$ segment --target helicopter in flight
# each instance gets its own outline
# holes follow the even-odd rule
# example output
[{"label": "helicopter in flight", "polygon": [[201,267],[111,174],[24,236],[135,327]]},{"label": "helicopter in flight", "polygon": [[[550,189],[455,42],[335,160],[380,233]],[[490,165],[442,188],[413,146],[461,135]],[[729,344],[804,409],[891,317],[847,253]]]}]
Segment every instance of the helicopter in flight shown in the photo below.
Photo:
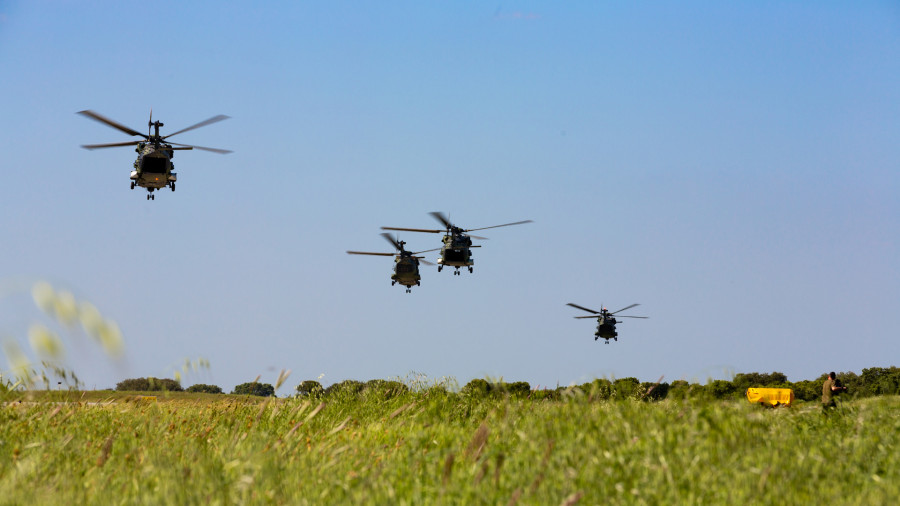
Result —
[{"label": "helicopter in flight", "polygon": [[468,234],[468,232],[508,226],[529,223],[533,220],[527,220],[493,226],[469,229],[463,229],[452,224],[446,216],[439,212],[432,212],[429,214],[444,225],[445,229],[423,229],[388,227],[380,227],[385,230],[408,231],[430,233],[444,233],[443,244],[438,262],[438,272],[445,266],[455,267],[454,275],[459,275],[460,267],[467,267],[471,274],[473,271],[474,260],[470,249],[482,246],[472,244],[472,238],[485,240],[486,238]]},{"label": "helicopter in flight", "polygon": [[218,115],[168,135],[161,136],[158,131],[164,124],[159,121],[153,122],[151,112],[146,135],[90,110],[78,111],[79,114],[121,131],[129,135],[143,137],[139,140],[104,144],[81,145],[83,148],[91,150],[101,148],[134,146],[138,156],[130,176],[132,190],[137,186],[147,189],[147,200],[155,200],[154,191],[168,186],[174,193],[177,178],[172,161],[175,150],[186,150],[197,149],[222,154],[231,153],[229,150],[174,143],[166,141],[171,136],[228,119],[226,115]]},{"label": "helicopter in flight", "polygon": [[[568,303],[568,305],[593,314],[592,316],[575,316],[574,318],[580,319],[585,318],[596,318],[598,323],[595,335],[595,341],[604,337],[606,345],[612,339],[617,341],[617,335],[616,327],[617,321],[615,316],[616,314],[640,305],[636,303],[614,312],[610,312],[603,306],[600,311],[592,310],[573,303]],[[637,318],[646,319],[650,317],[619,315],[619,318]]]},{"label": "helicopter in flight", "polygon": [[398,283],[406,286],[406,292],[410,294],[412,286],[420,286],[419,262],[428,265],[435,265],[425,260],[421,256],[415,256],[426,252],[435,251],[439,248],[416,252],[412,252],[405,250],[405,241],[400,241],[393,237],[387,233],[380,234],[397,249],[397,253],[385,253],[353,251],[347,251],[347,254],[385,256],[395,256],[394,272],[391,277],[392,281],[392,286]]}]

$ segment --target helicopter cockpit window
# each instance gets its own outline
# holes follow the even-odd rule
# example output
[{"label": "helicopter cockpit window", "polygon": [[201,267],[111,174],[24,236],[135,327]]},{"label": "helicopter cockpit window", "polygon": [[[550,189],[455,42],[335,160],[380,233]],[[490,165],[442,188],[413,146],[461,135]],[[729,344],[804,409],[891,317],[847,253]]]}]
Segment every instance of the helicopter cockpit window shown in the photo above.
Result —
[{"label": "helicopter cockpit window", "polygon": [[149,157],[145,157],[142,161],[142,171],[146,173],[157,174],[161,174],[166,172],[166,160],[163,158]]},{"label": "helicopter cockpit window", "polygon": [[409,273],[413,272],[413,266],[409,264],[398,264],[397,269],[397,273]]}]

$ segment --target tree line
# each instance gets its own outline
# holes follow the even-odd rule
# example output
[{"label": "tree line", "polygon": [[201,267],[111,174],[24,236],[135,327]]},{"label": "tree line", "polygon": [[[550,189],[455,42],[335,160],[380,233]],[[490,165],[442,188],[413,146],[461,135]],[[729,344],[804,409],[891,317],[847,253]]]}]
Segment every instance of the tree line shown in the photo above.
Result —
[{"label": "tree line", "polygon": [[[472,398],[507,396],[519,398],[555,399],[574,389],[597,400],[636,399],[642,400],[683,399],[705,399],[709,400],[741,398],[749,387],[792,388],[796,400],[813,401],[821,398],[826,372],[814,380],[788,381],[786,374],[778,372],[764,373],[737,373],[732,380],[709,380],[706,384],[677,380],[670,382],[642,382],[632,377],[613,379],[597,379],[580,385],[549,389],[533,390],[528,382],[492,382],[485,379],[473,379],[460,390],[459,395]],[[372,380],[366,382],[347,380],[323,388],[318,381],[308,380],[297,385],[294,394],[301,397],[322,398],[333,396],[375,395],[388,398],[407,392],[410,388],[400,381]],[[845,395],[855,398],[900,394],[900,366],[864,368],[860,375],[853,372],[841,372],[836,374],[838,380],[849,389]],[[220,394],[225,393],[218,385],[196,384],[184,389],[177,380],[147,377],[124,380],[116,385],[117,391],[160,391]],[[276,391],[270,383],[250,382],[235,386],[231,394],[273,397]]]}]

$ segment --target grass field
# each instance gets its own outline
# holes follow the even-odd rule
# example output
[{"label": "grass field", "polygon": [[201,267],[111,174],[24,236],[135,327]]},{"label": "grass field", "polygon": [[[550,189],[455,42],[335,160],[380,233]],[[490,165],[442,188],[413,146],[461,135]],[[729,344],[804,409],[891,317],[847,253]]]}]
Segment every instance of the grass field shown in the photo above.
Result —
[{"label": "grass field", "polygon": [[502,398],[472,399],[433,388],[388,397],[378,392],[331,396],[324,401],[187,394],[158,395],[156,401],[118,392],[4,394],[0,417],[0,504],[114,503],[119,504],[674,504],[899,504],[900,496],[900,397],[886,397],[850,402],[826,417],[815,402],[786,409],[762,409],[744,402],[597,402],[575,390],[556,401]]}]

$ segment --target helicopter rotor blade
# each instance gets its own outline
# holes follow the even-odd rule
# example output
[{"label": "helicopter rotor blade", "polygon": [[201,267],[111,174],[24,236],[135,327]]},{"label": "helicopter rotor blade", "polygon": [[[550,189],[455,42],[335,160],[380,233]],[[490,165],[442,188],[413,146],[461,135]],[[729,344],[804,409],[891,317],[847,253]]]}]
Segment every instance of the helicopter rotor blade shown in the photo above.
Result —
[{"label": "helicopter rotor blade", "polygon": [[348,249],[347,254],[364,255],[385,256],[396,256],[396,254],[394,253],[385,253],[369,252],[353,251],[349,251]]},{"label": "helicopter rotor blade", "polygon": [[589,319],[587,318],[594,319],[599,318],[602,316],[598,315],[594,315],[596,316],[576,316],[572,318],[581,319]]},{"label": "helicopter rotor blade", "polygon": [[170,144],[177,146],[181,146],[193,149],[203,150],[220,154],[225,154],[232,153],[232,151],[223,149],[215,148],[204,147],[200,146],[183,144],[179,143],[170,142]]},{"label": "helicopter rotor blade", "polygon": [[175,132],[162,137],[162,140],[172,136],[188,131],[205,126],[219,122],[230,118],[229,116],[223,115],[218,115],[208,119]]},{"label": "helicopter rotor blade", "polygon": [[618,314],[617,318],[632,318],[647,319],[650,317],[638,316],[619,315]]},{"label": "helicopter rotor blade", "polygon": [[435,248],[433,249],[426,250],[415,252],[414,251],[413,255],[418,255],[418,254],[430,252],[435,251],[442,249],[443,248]]},{"label": "helicopter rotor blade", "polygon": [[443,213],[439,212],[430,212],[429,214],[440,222],[448,229],[452,228],[452,224],[449,220]]},{"label": "helicopter rotor blade", "polygon": [[[567,305],[595,314],[600,314],[600,312],[580,306],[576,304],[572,303],[567,303]],[[586,317],[581,317],[584,318],[588,318]]]},{"label": "helicopter rotor blade", "polygon": [[485,227],[470,229],[465,230],[465,232],[481,230],[495,228],[515,225],[528,223],[532,223],[534,220],[525,220],[516,222],[493,226]]},{"label": "helicopter rotor blade", "polygon": [[83,145],[80,147],[90,150],[102,148],[118,147],[131,146],[138,144],[143,141],[129,141],[127,142],[115,143],[103,144]]},{"label": "helicopter rotor blade", "polygon": [[90,110],[78,111],[78,114],[85,116],[99,122],[106,124],[106,125],[121,131],[129,135],[138,136],[146,138],[150,137],[130,128]]},{"label": "helicopter rotor blade", "polygon": [[414,257],[417,258],[420,263],[423,264],[430,266],[436,265],[434,263],[424,259],[424,257]]},{"label": "helicopter rotor blade", "polygon": [[386,233],[382,233],[381,236],[383,237],[394,246],[397,250],[401,252],[404,251],[404,250],[398,239],[397,239],[390,234]]},{"label": "helicopter rotor blade", "polygon": [[435,233],[443,233],[445,230],[423,229],[406,228],[392,227],[381,227],[382,230],[408,231],[414,232]]},{"label": "helicopter rotor blade", "polygon": [[480,240],[489,240],[489,238],[478,236],[469,234],[465,234],[469,237]]},{"label": "helicopter rotor blade", "polygon": [[641,304],[636,303],[611,313],[609,314],[615,314],[640,305]]}]

